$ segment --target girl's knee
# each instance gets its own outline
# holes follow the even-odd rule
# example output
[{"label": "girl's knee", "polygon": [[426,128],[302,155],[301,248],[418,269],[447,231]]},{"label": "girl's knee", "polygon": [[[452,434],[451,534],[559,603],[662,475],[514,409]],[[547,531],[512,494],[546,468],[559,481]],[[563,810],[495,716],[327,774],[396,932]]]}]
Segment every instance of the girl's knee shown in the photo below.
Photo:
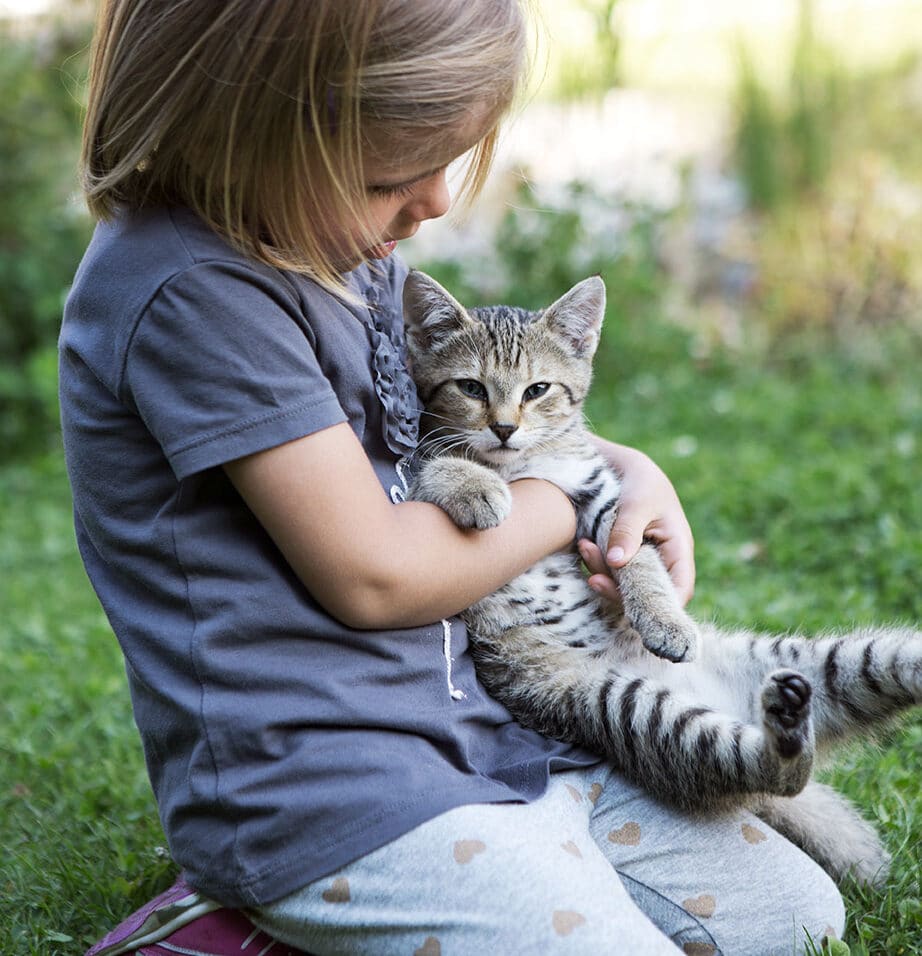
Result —
[{"label": "girl's knee", "polygon": [[807,938],[813,941],[817,946],[826,935],[841,939],[845,923],[845,910],[843,898],[837,886],[828,874],[810,860],[815,873],[799,887],[794,887],[794,904],[800,932],[800,946],[795,952],[811,952],[806,947]]},{"label": "girl's knee", "polygon": [[825,936],[840,938],[844,930],[845,918],[844,902],[837,886],[824,870],[792,845],[791,854],[796,856],[788,868],[776,869],[767,875],[772,881],[758,880],[747,889],[748,905],[740,906],[720,932],[715,932],[719,951],[730,956],[741,953],[751,956],[800,956],[813,951],[808,944],[810,940],[817,948]]}]

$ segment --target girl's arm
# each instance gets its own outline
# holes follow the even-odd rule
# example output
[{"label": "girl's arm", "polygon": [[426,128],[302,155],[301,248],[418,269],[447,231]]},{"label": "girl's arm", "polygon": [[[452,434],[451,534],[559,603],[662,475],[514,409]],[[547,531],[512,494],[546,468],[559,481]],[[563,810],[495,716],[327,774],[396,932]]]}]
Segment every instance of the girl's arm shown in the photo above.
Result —
[{"label": "girl's arm", "polygon": [[669,479],[651,459],[639,451],[592,436],[600,451],[622,476],[622,496],[618,515],[609,540],[609,551],[604,557],[596,545],[587,541],[580,541],[580,552],[591,573],[589,583],[601,593],[611,598],[616,597],[616,587],[607,568],[623,566],[633,557],[645,537],[655,541],[683,605],[692,598],[695,580],[694,543],[692,532],[679,499]]},{"label": "girl's arm", "polygon": [[460,531],[439,507],[419,502],[391,504],[358,440],[348,424],[340,424],[224,465],[229,477],[309,591],[329,613],[351,627],[374,629],[424,625],[462,610],[521,573],[545,555],[568,546],[575,534],[575,515],[567,497],[551,483],[525,479],[512,485],[513,513],[499,527],[485,531]]}]

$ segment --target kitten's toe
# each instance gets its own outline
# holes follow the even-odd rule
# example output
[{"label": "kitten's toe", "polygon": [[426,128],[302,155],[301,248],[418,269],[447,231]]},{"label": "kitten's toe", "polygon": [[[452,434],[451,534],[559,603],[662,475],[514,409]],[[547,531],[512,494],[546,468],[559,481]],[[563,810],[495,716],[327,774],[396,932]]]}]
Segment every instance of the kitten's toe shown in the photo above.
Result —
[{"label": "kitten's toe", "polygon": [[762,689],[762,703],[766,729],[772,734],[778,754],[785,759],[791,759],[800,755],[812,740],[811,702],[812,688],[805,676],[791,670],[778,670],[769,675]]}]

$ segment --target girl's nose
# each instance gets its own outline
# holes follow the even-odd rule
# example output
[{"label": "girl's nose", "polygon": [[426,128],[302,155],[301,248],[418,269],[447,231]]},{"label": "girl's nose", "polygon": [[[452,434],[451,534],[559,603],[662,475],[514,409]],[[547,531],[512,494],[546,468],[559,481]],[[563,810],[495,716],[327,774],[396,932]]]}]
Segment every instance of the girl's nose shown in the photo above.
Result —
[{"label": "girl's nose", "polygon": [[442,217],[450,209],[451,199],[447,184],[446,171],[442,170],[417,185],[406,212],[418,221]]}]

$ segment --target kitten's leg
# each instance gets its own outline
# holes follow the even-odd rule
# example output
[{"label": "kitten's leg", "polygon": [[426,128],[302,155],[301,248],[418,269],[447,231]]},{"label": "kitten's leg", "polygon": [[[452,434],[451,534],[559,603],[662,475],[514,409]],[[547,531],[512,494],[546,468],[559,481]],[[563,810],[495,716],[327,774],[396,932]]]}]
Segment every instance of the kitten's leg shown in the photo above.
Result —
[{"label": "kitten's leg", "polygon": [[629,563],[617,571],[615,576],[620,590],[625,615],[647,649],[657,656],[673,662],[693,661],[697,653],[698,627],[677,600],[675,589],[656,548],[645,543]]},{"label": "kitten's leg", "polygon": [[875,830],[857,811],[845,797],[825,785],[811,781],[801,793],[791,798],[777,797],[764,797],[752,808],[760,817],[811,856],[837,881],[850,877],[865,885],[878,886],[885,880],[891,859]]},{"label": "kitten's leg", "polygon": [[[678,601],[674,586],[655,546],[645,542],[630,562],[615,573],[625,614],[644,645],[654,655],[673,662],[693,660],[696,653],[698,634],[697,626]],[[611,530],[616,519],[620,490],[620,480],[601,458],[595,458],[595,469],[579,488],[567,490],[577,511],[578,521],[577,535],[595,542],[604,554],[607,550]]]},{"label": "kitten's leg", "polygon": [[762,674],[779,667],[795,669],[805,675],[814,687],[814,718],[818,743],[830,743],[843,738],[867,733],[868,729],[911,707],[922,704],[922,632],[904,628],[869,627],[842,635],[809,639],[797,637],[758,637],[743,633],[708,640],[707,654],[729,687],[743,694],[760,680]]},{"label": "kitten's leg", "polygon": [[[669,687],[666,681],[628,673],[620,663],[608,668],[591,652],[572,648],[555,651],[544,644],[530,655],[519,641],[513,654],[504,653],[500,642],[487,645],[472,637],[477,671],[489,691],[501,700],[520,721],[553,737],[568,740],[608,756],[629,776],[661,799],[688,809],[708,809],[739,802],[742,795],[764,793],[791,795],[801,791],[811,772],[814,749],[808,683],[794,672],[780,671],[768,678],[762,687],[762,717],[754,725],[700,705],[699,701]],[[684,665],[667,665],[663,673],[684,671]]]},{"label": "kitten's leg", "polygon": [[412,500],[429,502],[442,508],[458,527],[484,529],[494,527],[502,522],[510,513],[512,500],[508,485],[497,473],[474,461],[446,456],[425,461],[409,489],[409,496]]}]

